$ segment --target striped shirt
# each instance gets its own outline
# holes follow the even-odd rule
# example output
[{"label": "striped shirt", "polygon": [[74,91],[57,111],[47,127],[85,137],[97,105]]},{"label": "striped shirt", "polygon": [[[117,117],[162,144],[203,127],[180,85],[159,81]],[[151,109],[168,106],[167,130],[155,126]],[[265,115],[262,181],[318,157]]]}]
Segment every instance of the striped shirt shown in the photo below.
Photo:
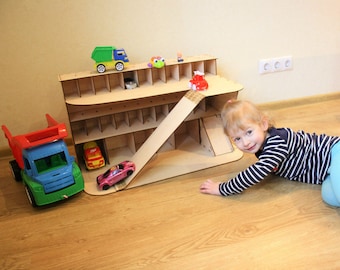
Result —
[{"label": "striped shirt", "polygon": [[220,184],[219,189],[220,193],[224,196],[240,193],[246,189],[258,183],[271,173],[288,179],[294,181],[313,184],[322,184],[327,174],[331,158],[330,153],[331,149],[336,143],[340,141],[340,137],[330,136],[324,134],[320,135],[306,133],[302,131],[295,132],[288,128],[272,128],[268,130],[268,135],[261,150],[256,153],[258,161],[240,173],[234,178]]}]

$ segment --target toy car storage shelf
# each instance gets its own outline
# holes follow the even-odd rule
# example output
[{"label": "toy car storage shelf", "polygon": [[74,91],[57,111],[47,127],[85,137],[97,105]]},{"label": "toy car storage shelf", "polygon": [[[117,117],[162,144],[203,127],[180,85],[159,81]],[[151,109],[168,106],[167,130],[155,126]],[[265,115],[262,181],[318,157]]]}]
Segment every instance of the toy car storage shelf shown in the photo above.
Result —
[{"label": "toy car storage shelf", "polygon": [[[147,63],[127,66],[123,71],[109,71],[105,73],[88,72],[60,75],[58,79],[61,83],[69,118],[72,135],[74,141],[78,162],[82,164],[82,145],[89,141],[97,141],[101,147],[105,158],[108,163],[114,164],[131,157],[140,147],[171,111],[179,101],[188,91],[188,82],[193,77],[193,72],[197,70],[205,73],[205,77],[209,84],[209,89],[204,92],[205,97],[183,122],[181,122],[176,130],[163,145],[158,152],[170,155],[173,151],[182,149],[188,142],[196,146],[189,151],[197,152],[201,156],[201,150],[205,149],[210,159],[217,156],[211,146],[212,142],[208,143],[202,137],[202,128],[205,129],[203,120],[212,117],[218,117],[223,105],[228,99],[237,98],[238,91],[242,90],[242,86],[217,75],[216,58],[205,55],[193,57],[188,57],[182,63],[175,60],[167,60],[164,69],[148,68]],[[137,84],[137,88],[131,89],[125,89],[126,80],[133,81]],[[161,180],[175,175],[166,173],[163,169]],[[226,137],[218,137],[217,141],[228,141]],[[206,166],[210,167],[217,165],[213,162]],[[236,152],[231,147],[229,153]],[[229,160],[225,159],[219,162],[225,163]],[[176,159],[180,160],[177,152]],[[100,173],[99,169],[96,174]]]}]

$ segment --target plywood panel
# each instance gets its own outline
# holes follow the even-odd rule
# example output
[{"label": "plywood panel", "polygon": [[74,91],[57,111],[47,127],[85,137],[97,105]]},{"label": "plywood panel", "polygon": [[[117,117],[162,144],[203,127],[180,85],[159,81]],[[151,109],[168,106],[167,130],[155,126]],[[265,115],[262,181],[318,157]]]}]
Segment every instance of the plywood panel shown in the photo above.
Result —
[{"label": "plywood panel", "polygon": [[216,115],[217,116],[214,116],[203,118],[203,127],[206,132],[207,138],[211,146],[211,148],[215,155],[219,155],[228,153],[233,151],[233,148],[228,137],[225,134],[223,128],[222,122],[220,116]]}]

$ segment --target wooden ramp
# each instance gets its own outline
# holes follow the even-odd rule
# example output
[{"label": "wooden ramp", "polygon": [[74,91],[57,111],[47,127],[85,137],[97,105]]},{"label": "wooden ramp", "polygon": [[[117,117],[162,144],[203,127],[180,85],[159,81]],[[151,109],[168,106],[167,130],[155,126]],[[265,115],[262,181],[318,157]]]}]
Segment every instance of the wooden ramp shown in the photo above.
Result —
[{"label": "wooden ramp", "polygon": [[229,140],[225,134],[223,128],[222,121],[220,115],[216,115],[209,117],[203,118],[201,121],[201,137],[203,146],[205,147],[216,156],[232,152],[233,151],[233,147]]},{"label": "wooden ramp", "polygon": [[112,192],[121,190],[126,188],[126,187],[138,174],[144,167],[147,163],[154,155],[166,141],[170,136],[179,126],[198,104],[205,96],[195,91],[189,90],[170,112],[167,116],[153,132],[143,144],[136,153],[131,159],[135,163],[136,167],[136,171],[129,177],[110,188]]}]

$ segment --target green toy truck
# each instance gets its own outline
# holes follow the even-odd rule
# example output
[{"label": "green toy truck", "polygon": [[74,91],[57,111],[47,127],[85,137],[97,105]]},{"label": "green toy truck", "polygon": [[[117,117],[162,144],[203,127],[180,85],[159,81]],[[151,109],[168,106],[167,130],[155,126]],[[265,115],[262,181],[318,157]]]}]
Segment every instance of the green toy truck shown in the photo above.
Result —
[{"label": "green toy truck", "polygon": [[124,49],[116,49],[115,47],[111,46],[99,46],[94,49],[92,53],[91,57],[95,62],[95,68],[97,72],[102,73],[104,72],[108,69],[116,69],[117,71],[121,71],[124,69],[124,65],[128,64],[129,60],[126,53]]},{"label": "green toy truck", "polygon": [[67,136],[67,133],[65,124],[56,122],[50,115],[46,114],[46,118],[49,126],[45,129],[21,135],[13,136],[5,125],[1,126],[7,139],[13,155],[15,159],[9,162],[15,180],[20,181],[22,180],[25,188],[28,199],[33,206],[40,206],[66,199],[84,190],[84,179],[74,157],[69,155],[68,149],[63,139]]}]

